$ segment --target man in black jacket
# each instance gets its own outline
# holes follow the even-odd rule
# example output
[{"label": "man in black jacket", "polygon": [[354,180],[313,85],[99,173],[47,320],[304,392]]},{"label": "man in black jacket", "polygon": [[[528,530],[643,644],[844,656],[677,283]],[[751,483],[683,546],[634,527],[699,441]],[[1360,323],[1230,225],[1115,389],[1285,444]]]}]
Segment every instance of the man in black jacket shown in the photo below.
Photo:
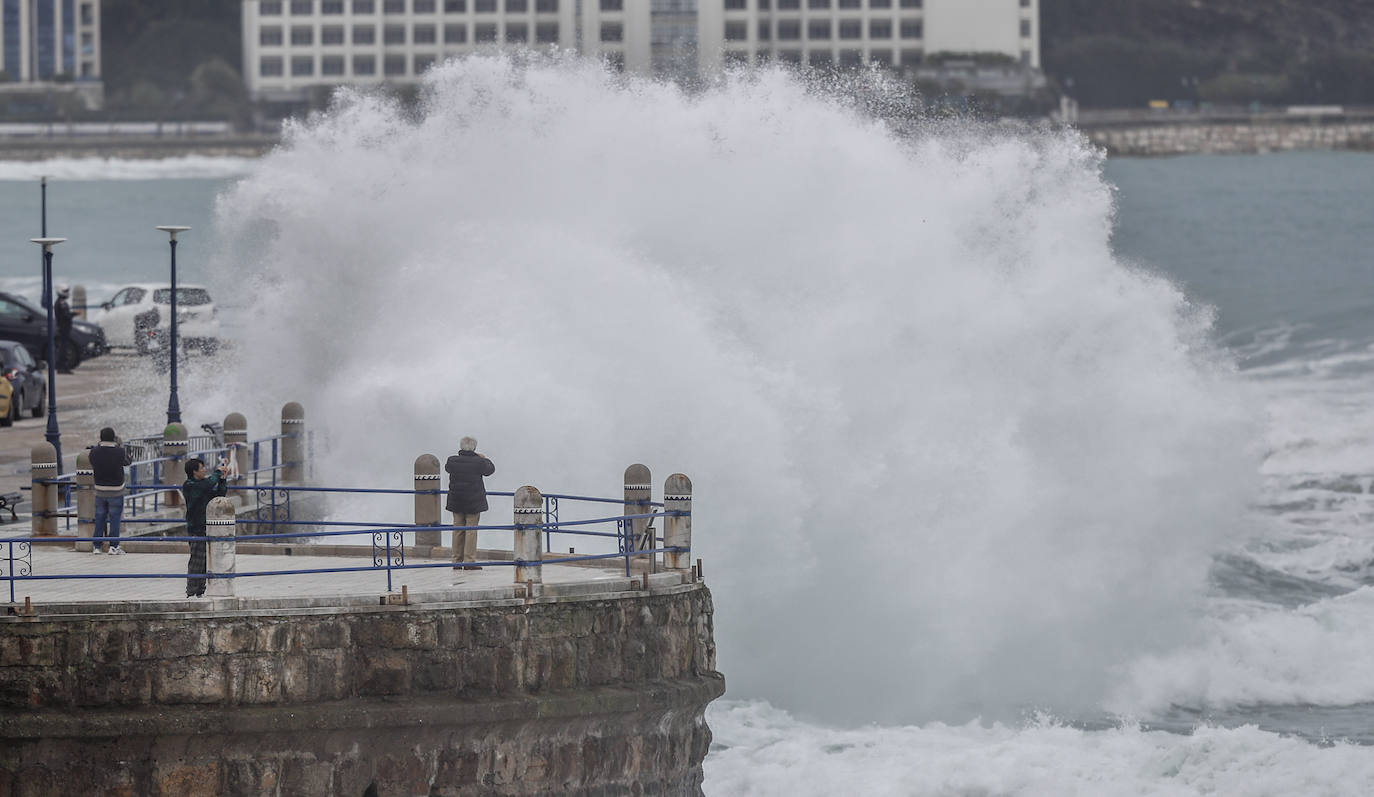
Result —
[{"label": "man in black jacket", "polygon": [[[187,478],[181,489],[186,508],[186,518],[187,536],[206,537],[206,511],[211,498],[226,495],[228,484],[224,476],[225,466],[221,465],[208,475],[203,461],[194,457],[185,463]],[[190,557],[188,565],[187,597],[202,597],[206,589],[206,580],[203,576],[207,570],[207,543],[203,541],[190,542]]]},{"label": "man in black jacket", "polygon": [[69,361],[69,353],[74,346],[71,339],[74,313],[68,300],[70,289],[66,286],[60,286],[54,306],[54,313],[56,325],[56,366],[62,373],[69,373],[76,363]]},{"label": "man in black jacket", "polygon": [[112,427],[105,427],[100,432],[100,442],[89,450],[88,458],[94,477],[95,508],[94,513],[94,535],[97,539],[93,544],[93,554],[102,554],[102,543],[99,538],[108,537],[110,542],[109,555],[121,555],[125,552],[119,547],[120,530],[125,489],[125,468],[132,463],[127,451],[120,443]]},{"label": "man in black jacket", "polygon": [[[445,469],[450,475],[448,495],[446,509],[453,513],[453,526],[478,526],[481,514],[489,508],[483,477],[494,474],[494,465],[491,460],[475,451],[477,441],[471,437],[463,437],[460,442],[460,453],[448,458]],[[478,530],[454,531],[453,554],[454,569],[481,570],[480,566],[458,564],[475,561],[476,557]]]}]

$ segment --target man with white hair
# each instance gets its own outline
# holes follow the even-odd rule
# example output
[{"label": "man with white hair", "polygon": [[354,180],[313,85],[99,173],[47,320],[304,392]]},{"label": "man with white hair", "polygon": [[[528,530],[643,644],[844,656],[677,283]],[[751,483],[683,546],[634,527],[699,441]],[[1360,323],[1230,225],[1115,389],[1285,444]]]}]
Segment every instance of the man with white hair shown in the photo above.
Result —
[{"label": "man with white hair", "polygon": [[[479,524],[480,514],[488,509],[487,497],[483,478],[494,474],[494,465],[490,459],[476,452],[477,440],[466,436],[461,439],[459,453],[448,458],[445,469],[450,475],[446,509],[453,514],[453,525],[457,527],[474,527]],[[480,566],[459,563],[470,563],[476,560],[478,530],[474,529],[454,531],[452,560],[456,569],[478,570]]]}]

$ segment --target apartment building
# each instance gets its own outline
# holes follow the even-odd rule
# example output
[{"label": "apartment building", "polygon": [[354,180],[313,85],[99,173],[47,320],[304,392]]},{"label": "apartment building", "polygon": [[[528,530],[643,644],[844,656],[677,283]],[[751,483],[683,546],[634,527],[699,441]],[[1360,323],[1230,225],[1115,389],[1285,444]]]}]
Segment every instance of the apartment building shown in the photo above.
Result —
[{"label": "apartment building", "polygon": [[929,52],[1001,52],[1030,67],[1039,67],[1038,0],[243,0],[244,77],[255,99],[290,101],[303,99],[312,87],[414,81],[431,65],[447,57],[501,47],[557,48],[599,57],[617,67],[642,74],[673,76],[713,73],[726,64],[777,61],[818,66],[856,66],[870,64],[909,70]]},{"label": "apartment building", "polygon": [[10,81],[29,82],[73,79],[100,80],[100,10],[98,0],[0,0],[0,65]]}]

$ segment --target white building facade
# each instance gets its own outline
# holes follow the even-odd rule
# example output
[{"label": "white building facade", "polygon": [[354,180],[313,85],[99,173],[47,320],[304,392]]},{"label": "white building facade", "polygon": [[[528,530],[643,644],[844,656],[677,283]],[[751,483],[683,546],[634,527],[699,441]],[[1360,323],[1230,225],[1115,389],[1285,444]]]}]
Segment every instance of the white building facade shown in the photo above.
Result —
[{"label": "white building facade", "polygon": [[98,81],[101,77],[100,28],[100,0],[0,0],[0,67],[11,82],[28,82],[80,80]]},{"label": "white building facade", "polygon": [[1039,67],[1038,0],[243,0],[243,72],[250,93],[255,99],[299,101],[314,87],[414,82],[427,67],[447,57],[500,47],[561,48],[599,57],[620,68],[642,74],[671,75],[709,74],[728,64],[776,61],[823,66],[879,65],[909,69],[931,52],[1001,52],[1031,67]]}]

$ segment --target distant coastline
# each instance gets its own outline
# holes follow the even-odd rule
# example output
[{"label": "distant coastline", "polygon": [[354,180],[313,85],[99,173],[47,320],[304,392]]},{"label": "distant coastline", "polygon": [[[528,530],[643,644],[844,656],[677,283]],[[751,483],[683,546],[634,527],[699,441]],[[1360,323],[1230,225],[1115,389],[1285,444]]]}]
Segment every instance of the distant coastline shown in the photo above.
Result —
[{"label": "distant coastline", "polygon": [[156,136],[77,136],[10,137],[0,138],[0,161],[40,161],[58,158],[88,158],[136,160],[194,156],[252,158],[264,155],[280,143],[280,136],[261,134],[227,134],[229,135],[160,137]]}]

